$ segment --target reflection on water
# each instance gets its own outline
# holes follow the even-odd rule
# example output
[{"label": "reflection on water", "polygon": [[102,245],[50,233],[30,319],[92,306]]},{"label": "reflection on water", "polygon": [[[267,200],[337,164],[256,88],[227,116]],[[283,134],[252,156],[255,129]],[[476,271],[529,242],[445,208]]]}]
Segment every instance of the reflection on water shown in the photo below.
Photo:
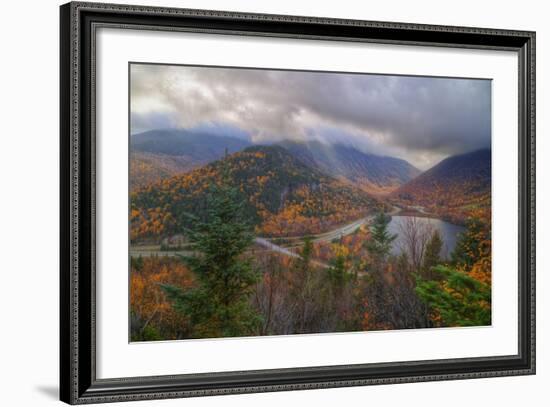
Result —
[{"label": "reflection on water", "polygon": [[390,233],[398,235],[392,246],[392,253],[398,255],[402,250],[402,248],[405,243],[405,239],[402,233],[404,226],[406,226],[408,220],[415,220],[417,225],[421,228],[430,227],[438,230],[443,241],[443,246],[441,252],[441,257],[449,257],[455,246],[458,238],[459,233],[464,231],[465,227],[453,224],[437,219],[423,217],[401,216],[393,216],[388,226],[388,230]]}]

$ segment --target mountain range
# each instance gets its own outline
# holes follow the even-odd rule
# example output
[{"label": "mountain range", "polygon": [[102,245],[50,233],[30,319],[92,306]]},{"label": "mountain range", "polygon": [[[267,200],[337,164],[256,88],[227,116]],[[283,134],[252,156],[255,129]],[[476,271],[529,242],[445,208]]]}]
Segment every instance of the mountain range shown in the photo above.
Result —
[{"label": "mountain range", "polygon": [[187,156],[199,161],[214,160],[221,157],[226,151],[230,154],[243,149],[251,145],[251,143],[245,140],[233,137],[223,136],[181,129],[163,129],[159,130],[153,130],[131,136],[130,141],[130,150],[134,151],[175,156]]},{"label": "mountain range", "polygon": [[[249,141],[233,137],[183,130],[167,129],[169,130],[155,130],[131,136],[130,149],[131,153],[130,157],[131,185],[132,189],[152,183],[168,177],[186,172],[221,158],[225,155],[244,150],[252,145]],[[365,153],[351,146],[340,144],[327,144],[319,142],[300,142],[284,140],[277,143],[305,165],[350,183],[372,194],[382,194],[390,192],[417,176],[421,172],[406,161],[401,159]]]},{"label": "mountain range", "polygon": [[472,152],[448,157],[433,167],[399,188],[389,196],[395,202],[402,205],[422,206],[432,213],[438,214],[442,217],[457,223],[461,223],[476,211],[486,211],[490,209],[491,199],[491,149],[482,149]]},{"label": "mountain range", "polygon": [[[287,236],[319,233],[350,220],[356,220],[375,210],[385,209],[385,205],[361,189],[328,175],[303,163],[282,146],[252,146],[186,173],[167,178],[161,182],[138,189],[131,195],[132,219],[132,239],[157,238],[166,233],[170,234],[188,226],[188,213],[200,217],[204,215],[212,185],[223,182],[237,189],[245,203],[246,218],[255,226],[258,233],[269,236]],[[157,217],[155,213],[162,213],[162,218]]]},{"label": "mountain range", "polygon": [[172,129],[162,129],[149,131],[131,136],[130,141],[130,185],[132,189],[148,185],[169,177],[186,172],[223,157],[226,152],[230,154],[243,149],[251,145],[248,141],[236,138],[214,135],[206,133]]},{"label": "mountain range", "polygon": [[491,194],[491,151],[487,149],[449,157],[423,173],[404,160],[365,153],[353,147],[339,144],[331,145],[318,142],[301,143],[287,140],[271,145],[255,145],[243,139],[179,130],[159,130],[136,135],[131,138],[130,168],[132,183],[131,206],[131,234],[133,240],[145,241],[176,233],[189,225],[189,213],[203,217],[211,186],[220,183],[225,173],[225,182],[238,190],[245,204],[245,216],[255,227],[258,234],[265,236],[299,236],[320,233],[378,210],[387,210],[390,203],[403,208],[418,208],[454,223],[464,223],[468,216],[490,216]]},{"label": "mountain range", "polygon": [[406,161],[396,158],[365,153],[353,147],[341,144],[327,144],[316,141],[304,143],[289,141],[284,141],[279,143],[301,161],[328,174],[345,179],[367,191],[374,194],[387,193],[408,182],[420,174],[419,170]]}]

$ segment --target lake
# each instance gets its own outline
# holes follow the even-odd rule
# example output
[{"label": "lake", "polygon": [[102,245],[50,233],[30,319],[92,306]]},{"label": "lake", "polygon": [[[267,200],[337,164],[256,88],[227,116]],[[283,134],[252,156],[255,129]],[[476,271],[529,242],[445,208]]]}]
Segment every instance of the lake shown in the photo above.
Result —
[{"label": "lake", "polygon": [[392,246],[392,253],[398,255],[401,251],[401,247],[403,246],[404,240],[400,233],[404,224],[410,220],[415,219],[420,228],[425,227],[430,227],[438,230],[443,241],[441,256],[447,258],[456,246],[458,235],[465,230],[465,227],[449,223],[439,219],[423,217],[403,216],[393,216],[388,226],[388,230],[390,233],[398,235]]}]

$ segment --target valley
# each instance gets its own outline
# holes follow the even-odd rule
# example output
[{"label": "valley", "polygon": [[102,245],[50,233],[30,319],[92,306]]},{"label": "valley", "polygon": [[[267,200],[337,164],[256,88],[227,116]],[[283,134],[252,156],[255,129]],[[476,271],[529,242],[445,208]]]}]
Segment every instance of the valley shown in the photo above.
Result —
[{"label": "valley", "polygon": [[486,217],[490,211],[491,203],[491,150],[484,149],[447,158],[409,182],[403,185],[391,193],[388,197],[389,201],[412,209],[416,206],[423,207],[427,211],[452,223],[464,224],[467,218],[473,216],[481,216]]},{"label": "valley", "polygon": [[128,214],[129,266],[129,341],[133,342],[326,333],[478,326],[492,325],[491,149],[492,141],[492,81],[487,79],[243,67],[162,64],[133,62],[129,66]]},{"label": "valley", "polygon": [[131,179],[136,180],[131,193],[131,233],[132,245],[159,244],[189,226],[192,216],[205,218],[209,186],[224,182],[237,188],[247,222],[251,223],[257,235],[273,241],[299,242],[306,236],[321,236],[327,242],[367,224],[374,214],[380,212],[392,214],[392,209],[397,207],[405,215],[434,217],[463,226],[469,216],[487,217],[490,206],[490,150],[482,150],[446,159],[424,173],[403,160],[364,153],[350,146],[323,144],[319,142],[299,143],[295,141],[283,141],[273,145],[254,145],[239,139],[180,131],[156,131],[132,137],[130,169]]},{"label": "valley", "polygon": [[[476,284],[490,284],[490,222],[491,154],[489,149],[450,157],[423,172],[402,159],[366,153],[351,146],[285,140],[268,144],[256,144],[240,139],[181,131],[154,132],[132,138],[130,157],[130,243],[131,283],[135,307],[142,301],[166,308],[156,326],[163,338],[186,338],[191,334],[181,327],[190,327],[170,306],[168,291],[164,293],[153,287],[170,282],[178,287],[193,287],[197,275],[188,269],[206,254],[221,264],[235,246],[243,265],[259,271],[251,304],[263,315],[277,315],[284,320],[268,322],[263,333],[286,334],[286,321],[296,318],[285,314],[288,301],[295,307],[306,307],[297,300],[308,292],[308,304],[319,308],[315,313],[323,314],[322,308],[328,304],[342,322],[308,322],[308,328],[293,327],[291,333],[299,332],[351,331],[453,325],[423,313],[417,288],[440,279],[433,270],[441,264],[472,276]],[[135,324],[134,339],[144,338],[142,321],[156,317],[134,307],[140,318]],[[378,309],[370,303],[382,295],[393,303]],[[180,321],[170,329],[164,319]]]}]

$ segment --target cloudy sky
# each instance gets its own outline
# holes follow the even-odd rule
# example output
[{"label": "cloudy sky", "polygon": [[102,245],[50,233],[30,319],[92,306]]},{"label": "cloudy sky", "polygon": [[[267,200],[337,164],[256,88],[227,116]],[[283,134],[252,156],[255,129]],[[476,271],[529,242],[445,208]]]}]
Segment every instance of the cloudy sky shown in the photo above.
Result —
[{"label": "cloudy sky", "polygon": [[152,129],[169,128],[199,129],[217,133],[247,138],[256,143],[268,143],[283,139],[306,140],[351,144],[366,152],[403,158],[419,168],[426,169],[450,155],[491,147],[491,82],[487,80],[418,77],[243,69],[132,64],[131,69],[131,133],[135,134]]}]

